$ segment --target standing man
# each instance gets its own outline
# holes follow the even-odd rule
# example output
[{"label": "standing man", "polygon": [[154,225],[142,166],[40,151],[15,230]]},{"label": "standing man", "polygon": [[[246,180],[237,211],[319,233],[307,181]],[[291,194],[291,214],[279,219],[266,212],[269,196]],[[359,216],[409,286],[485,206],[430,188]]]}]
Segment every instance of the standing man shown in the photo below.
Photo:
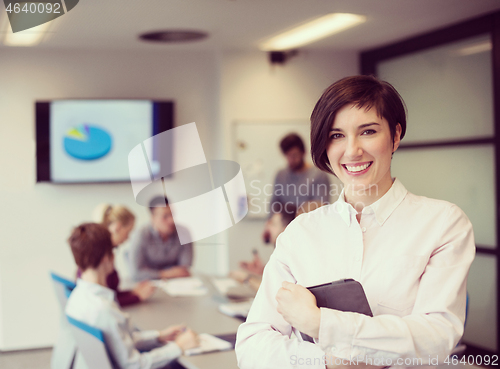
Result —
[{"label": "standing man", "polygon": [[132,278],[136,281],[182,277],[190,276],[189,269],[192,263],[193,255],[192,243],[181,245],[178,234],[182,227],[175,225],[167,198],[159,196],[152,199],[149,204],[151,215],[151,223],[141,228],[132,241],[131,250],[131,259],[130,261]]},{"label": "standing man", "polygon": [[[285,213],[290,209],[297,209],[300,213],[301,207],[304,203],[316,202],[318,207],[329,202],[329,193],[330,181],[326,174],[315,167],[305,162],[305,148],[304,143],[300,136],[294,133],[290,133],[281,140],[280,145],[281,150],[287,160],[288,166],[277,173],[274,183],[273,194],[270,203],[270,217],[275,213],[280,213],[284,211],[279,207],[284,207]],[[266,224],[266,229],[263,234],[264,241],[268,243],[269,237],[268,224]]]}]

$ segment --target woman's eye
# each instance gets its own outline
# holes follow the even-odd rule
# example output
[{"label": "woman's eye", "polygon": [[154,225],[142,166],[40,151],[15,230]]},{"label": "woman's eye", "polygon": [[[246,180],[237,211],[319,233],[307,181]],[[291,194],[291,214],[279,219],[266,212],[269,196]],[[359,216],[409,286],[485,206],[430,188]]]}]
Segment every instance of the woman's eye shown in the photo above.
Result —
[{"label": "woman's eye", "polygon": [[369,130],[365,130],[363,133],[363,135],[370,135],[376,133],[376,131],[372,129],[367,129]]},{"label": "woman's eye", "polygon": [[330,137],[330,139],[337,139],[342,137],[342,134],[338,133],[334,133],[336,134],[332,134]]}]

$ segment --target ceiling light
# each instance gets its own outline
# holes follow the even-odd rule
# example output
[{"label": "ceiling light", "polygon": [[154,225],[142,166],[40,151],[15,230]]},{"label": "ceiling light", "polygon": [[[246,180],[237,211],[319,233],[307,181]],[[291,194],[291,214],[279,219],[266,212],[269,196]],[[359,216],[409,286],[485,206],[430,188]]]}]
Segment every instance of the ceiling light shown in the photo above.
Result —
[{"label": "ceiling light", "polygon": [[9,46],[34,46],[40,43],[46,34],[47,34],[48,30],[53,22],[49,21],[38,26],[14,33],[13,34],[12,30],[6,14],[2,19],[2,32],[4,35],[3,40],[3,44]]},{"label": "ceiling light", "polygon": [[301,25],[295,28],[280,34],[259,44],[262,51],[273,51],[288,50],[312,43],[321,39],[340,32],[365,22],[367,17],[359,15],[346,13],[331,13]]},{"label": "ceiling light", "polygon": [[164,31],[160,31],[144,33],[139,36],[141,40],[154,42],[173,43],[185,42],[192,41],[200,40],[209,37],[207,33],[199,31],[181,30],[168,30]]},{"label": "ceiling light", "polygon": [[458,54],[462,56],[466,56],[475,54],[485,52],[492,50],[492,44],[490,40],[489,40],[478,43],[465,47],[462,48],[458,50]]}]

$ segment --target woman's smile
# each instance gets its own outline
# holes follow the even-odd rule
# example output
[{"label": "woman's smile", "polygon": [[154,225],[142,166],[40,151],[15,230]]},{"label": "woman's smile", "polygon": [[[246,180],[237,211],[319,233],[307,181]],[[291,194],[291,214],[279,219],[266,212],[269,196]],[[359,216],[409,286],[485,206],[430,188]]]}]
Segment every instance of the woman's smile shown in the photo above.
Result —
[{"label": "woman's smile", "polygon": [[[375,108],[368,109],[351,105],[346,105],[337,112],[329,133],[329,144],[327,148],[327,156],[334,172],[347,188],[346,196],[352,197],[352,191],[356,191],[357,197],[356,201],[360,201],[367,204],[376,200],[389,190],[392,184],[392,179],[390,171],[392,153],[399,146],[399,128],[396,129],[396,134],[393,141],[387,120],[379,115]],[[373,194],[373,187],[375,187],[377,196],[369,195],[370,199],[363,199],[363,193],[367,192]]]},{"label": "woman's smile", "polygon": [[369,161],[371,162],[358,163],[342,164],[346,172],[350,175],[360,175],[366,173],[370,167],[373,162],[374,161]]}]

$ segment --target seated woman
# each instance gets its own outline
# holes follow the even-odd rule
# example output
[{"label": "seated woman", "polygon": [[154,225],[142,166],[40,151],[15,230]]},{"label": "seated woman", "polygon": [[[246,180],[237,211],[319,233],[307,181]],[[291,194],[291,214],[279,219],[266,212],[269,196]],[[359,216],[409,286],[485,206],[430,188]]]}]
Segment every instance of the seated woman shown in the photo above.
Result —
[{"label": "seated woman", "polygon": [[[100,204],[94,211],[93,218],[108,229],[110,233],[113,246],[117,247],[128,239],[129,235],[135,224],[135,217],[131,211],[124,206],[120,205]],[[116,297],[121,307],[134,304],[148,299],[154,293],[155,287],[150,282],[146,281],[139,283],[133,290],[127,291],[122,291],[118,290],[120,280],[117,271],[113,270],[107,277],[107,286],[116,292]],[[81,273],[80,268],[77,273],[77,277],[80,277]]]},{"label": "seated woman", "polygon": [[[467,275],[475,253],[472,225],[461,209],[448,202],[411,194],[398,179],[391,176],[391,159],[406,131],[406,111],[400,95],[390,84],[369,76],[353,76],[337,81],[325,91],[315,106],[311,118],[311,152],[315,165],[324,171],[335,174],[344,184],[344,189],[336,202],[297,217],[278,238],[276,248],[265,269],[262,282],[246,321],[238,329],[236,351],[240,368],[335,368],[360,363],[370,366],[428,365],[438,359],[442,362],[456,345],[464,331]],[[351,278],[360,282],[364,288],[373,316],[317,307],[315,297],[306,287]],[[314,343],[303,341],[300,331],[314,338]],[[292,332],[298,337],[292,340]]]},{"label": "seated woman", "polygon": [[182,325],[174,326],[158,331],[135,331],[129,317],[121,311],[115,301],[115,292],[107,287],[107,278],[114,270],[113,246],[110,233],[104,226],[94,223],[87,223],[74,228],[68,240],[76,263],[81,271],[81,278],[77,280],[77,285],[69,297],[65,311],[67,315],[102,331],[107,349],[113,362],[118,369],[150,369],[161,368],[180,356],[186,350],[199,345],[199,339],[196,333]]}]

